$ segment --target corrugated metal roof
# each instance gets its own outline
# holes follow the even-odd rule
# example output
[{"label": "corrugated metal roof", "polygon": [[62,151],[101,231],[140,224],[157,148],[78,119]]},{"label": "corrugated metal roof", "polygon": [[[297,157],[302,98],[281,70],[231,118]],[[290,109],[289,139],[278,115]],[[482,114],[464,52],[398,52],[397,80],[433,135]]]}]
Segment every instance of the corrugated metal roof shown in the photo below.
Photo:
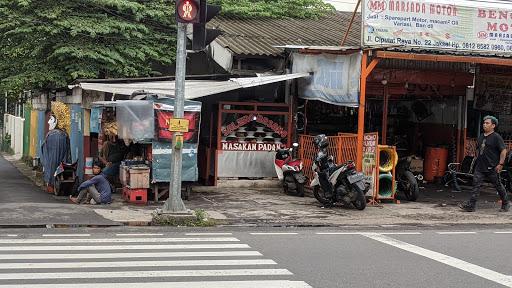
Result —
[{"label": "corrugated metal roof", "polygon": [[[337,11],[318,19],[241,19],[230,17],[221,16],[213,18],[208,24],[208,28],[213,28],[223,30],[223,35],[219,36],[215,41],[222,46],[231,50],[234,54],[241,55],[279,56],[284,52],[284,48],[275,46],[295,45],[308,46],[337,46],[341,43],[350,22],[353,12],[345,12]],[[353,24],[345,45],[350,46],[360,46],[361,33],[361,14],[357,13]]]}]

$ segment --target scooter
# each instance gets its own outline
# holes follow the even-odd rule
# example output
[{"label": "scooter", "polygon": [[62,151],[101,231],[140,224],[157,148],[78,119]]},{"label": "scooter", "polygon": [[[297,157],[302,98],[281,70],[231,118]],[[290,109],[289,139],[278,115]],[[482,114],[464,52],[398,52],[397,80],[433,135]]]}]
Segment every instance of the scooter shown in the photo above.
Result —
[{"label": "scooter", "polygon": [[54,174],[55,179],[54,182],[54,193],[56,196],[71,195],[76,194],[77,190],[79,186],[79,179],[77,173],[76,174],[78,164],[76,162],[71,164],[62,162],[57,168]]},{"label": "scooter", "polygon": [[[313,164],[314,178],[311,184],[315,198],[322,204],[328,206],[334,205],[336,203],[341,203],[347,205],[352,204],[357,210],[364,210],[366,207],[366,200],[365,195],[369,188],[369,186],[364,181],[364,174],[356,171],[355,165],[352,161],[336,166],[330,156],[328,168],[322,171],[321,171],[315,160]],[[321,184],[319,173],[328,173],[328,183]],[[331,185],[331,187],[325,187],[325,185]],[[329,196],[328,190],[332,191]]]},{"label": "scooter", "polygon": [[294,152],[298,147],[298,143],[293,143],[293,147],[288,149],[277,149],[275,157],[274,164],[278,178],[282,183],[285,194],[293,195],[301,197],[304,197],[304,188],[306,180],[306,177],[303,172],[303,164],[301,160],[293,156]]},{"label": "scooter", "polygon": [[416,177],[412,172],[410,167],[412,159],[411,157],[403,157],[399,159],[395,169],[396,173],[397,186],[397,190],[403,192],[405,196],[408,201],[416,201],[419,196],[419,188],[418,181],[423,181],[423,176],[419,173]]}]

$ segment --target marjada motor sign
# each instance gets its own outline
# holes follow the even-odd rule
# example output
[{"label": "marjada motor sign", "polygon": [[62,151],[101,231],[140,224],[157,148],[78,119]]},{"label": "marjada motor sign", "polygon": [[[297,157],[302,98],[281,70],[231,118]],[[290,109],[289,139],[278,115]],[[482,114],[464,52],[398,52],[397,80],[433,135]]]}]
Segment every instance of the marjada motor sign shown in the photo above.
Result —
[{"label": "marjada motor sign", "polygon": [[[400,46],[419,48],[450,50],[461,50],[482,53],[512,54],[512,4],[508,5],[469,1],[415,0],[364,0],[363,13],[363,44],[367,47]],[[485,7],[485,5],[495,5],[495,7]]]}]

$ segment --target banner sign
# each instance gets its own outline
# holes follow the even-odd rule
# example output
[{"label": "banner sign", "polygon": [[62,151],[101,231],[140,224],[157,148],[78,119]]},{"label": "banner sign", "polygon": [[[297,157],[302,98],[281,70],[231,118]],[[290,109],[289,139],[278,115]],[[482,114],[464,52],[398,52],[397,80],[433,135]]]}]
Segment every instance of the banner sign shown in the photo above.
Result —
[{"label": "banner sign", "polygon": [[370,187],[367,192],[366,196],[373,197],[378,179],[377,170],[378,170],[377,155],[378,133],[366,133],[364,135],[363,160],[362,167],[366,182],[370,183]]},{"label": "banner sign", "polygon": [[[512,5],[499,4],[483,2],[434,0],[363,0],[363,45],[372,47],[387,46],[402,46],[418,48],[424,48],[442,50],[461,50],[470,52],[489,53],[512,53]],[[488,5],[496,7],[484,7]]]},{"label": "banner sign", "polygon": [[276,150],[284,148],[284,145],[280,143],[249,143],[227,142],[223,142],[221,143],[222,147],[222,150],[225,151],[276,151]]},{"label": "banner sign", "polygon": [[[170,125],[173,120],[173,111],[165,110],[159,110],[155,110],[156,117],[157,137],[159,141],[172,141],[173,131],[170,130]],[[184,139],[186,143],[198,143],[199,130],[200,116],[200,112],[194,112],[184,111],[184,119],[188,120],[188,132],[184,133]]]}]

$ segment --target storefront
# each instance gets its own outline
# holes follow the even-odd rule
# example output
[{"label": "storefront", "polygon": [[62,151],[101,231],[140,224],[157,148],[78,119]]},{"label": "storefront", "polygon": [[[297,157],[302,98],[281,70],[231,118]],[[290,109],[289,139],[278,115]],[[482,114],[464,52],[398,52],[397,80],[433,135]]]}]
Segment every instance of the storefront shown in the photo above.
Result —
[{"label": "storefront", "polygon": [[[200,100],[187,102],[185,106],[185,117],[191,117],[191,132],[185,143],[184,152],[183,181],[196,181],[201,178],[206,184],[216,184],[219,178],[228,179],[258,179],[276,177],[273,161],[275,148],[291,145],[291,129],[292,121],[290,104],[279,103],[275,94],[284,94],[280,82],[308,76],[308,72],[307,73],[241,78],[234,78],[227,81],[201,80],[186,80],[186,99]],[[170,180],[169,168],[171,156],[170,135],[165,126],[172,114],[168,108],[174,104],[164,103],[161,107],[154,107],[154,123],[155,134],[148,157],[153,157],[152,182],[163,184],[158,194],[165,194],[164,184]],[[78,90],[103,92],[103,96],[130,98],[134,92],[139,91],[161,95],[174,95],[174,81],[152,81],[148,79],[147,82],[113,83],[82,82],[70,87]],[[91,140],[97,138],[98,146],[91,141],[91,152],[96,145],[101,151],[102,139],[98,123],[94,124],[92,119],[98,119],[99,111],[91,110]],[[111,111],[114,105],[124,101],[109,101],[102,103],[97,102],[94,106],[105,105],[106,111]],[[151,131],[146,127],[140,127],[141,123],[133,123],[139,126],[127,127],[125,131]],[[123,133],[119,125],[120,138],[133,139],[133,135],[125,137],[120,135]],[[255,98],[262,102],[254,102]],[[91,153],[93,158],[97,153]],[[123,121],[124,127],[128,122]],[[236,102],[222,102],[231,100]]]},{"label": "storefront", "polygon": [[291,147],[291,131],[292,119],[289,104],[243,102],[219,102],[218,107],[218,118],[215,141],[216,147],[214,170],[215,179],[236,178],[269,178],[276,177],[274,163],[275,151],[283,147]]}]

